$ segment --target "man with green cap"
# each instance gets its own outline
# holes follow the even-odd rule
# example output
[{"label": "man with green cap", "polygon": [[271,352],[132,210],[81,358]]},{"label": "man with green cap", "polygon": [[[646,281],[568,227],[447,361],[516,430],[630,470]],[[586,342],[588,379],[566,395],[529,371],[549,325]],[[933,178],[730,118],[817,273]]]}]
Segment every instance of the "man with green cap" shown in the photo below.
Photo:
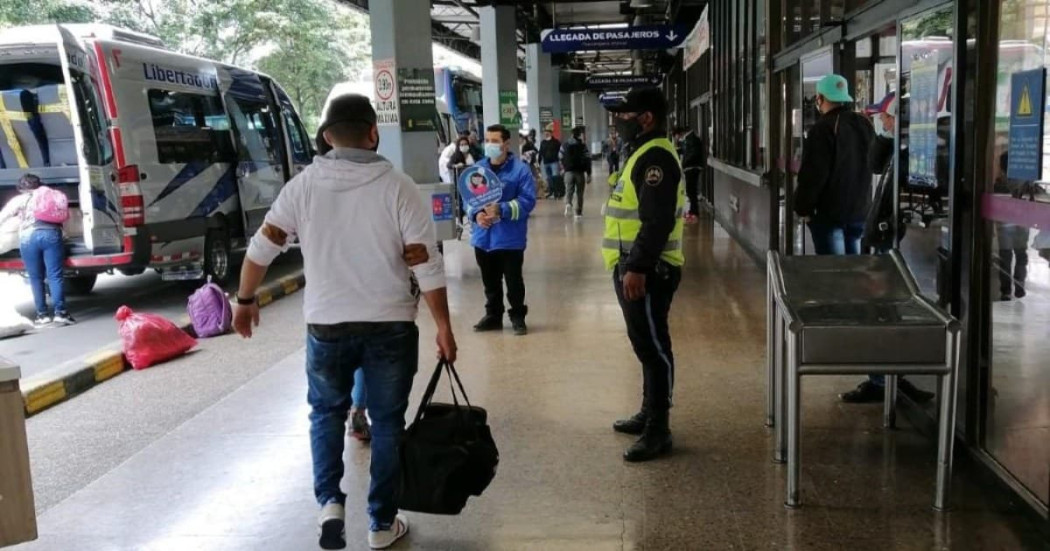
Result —
[{"label": "man with green cap", "polygon": [[794,210],[801,217],[807,220],[816,254],[860,254],[860,246],[865,220],[871,204],[873,176],[867,158],[869,147],[874,137],[874,129],[870,120],[852,109],[853,99],[849,94],[847,80],[840,75],[828,74],[817,83],[817,91],[814,102],[821,115],[817,122],[809,129],[804,143],[801,165],[798,174]]}]

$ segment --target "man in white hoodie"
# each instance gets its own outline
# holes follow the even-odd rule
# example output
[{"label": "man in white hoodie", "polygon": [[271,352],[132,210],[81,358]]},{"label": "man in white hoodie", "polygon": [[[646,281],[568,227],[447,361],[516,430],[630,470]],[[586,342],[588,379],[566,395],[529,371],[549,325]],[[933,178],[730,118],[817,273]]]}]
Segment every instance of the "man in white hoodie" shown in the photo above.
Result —
[{"label": "man in white hoodie", "polygon": [[269,264],[298,236],[302,249],[306,280],[304,307],[307,326],[307,370],[315,496],[322,509],[319,518],[320,546],[325,549],[345,548],[345,495],[339,487],[343,474],[344,431],[356,367],[363,368],[372,428],[371,483],[368,496],[370,523],[369,544],[372,549],[387,549],[408,532],[407,520],[398,513],[397,495],[400,482],[399,445],[418,358],[418,330],[415,323],[420,292],[425,299],[437,326],[437,355],[455,361],[456,345],[450,324],[442,256],[437,252],[434,227],[414,181],[377,153],[379,138],[375,112],[365,96],[349,95],[333,99],[320,132],[333,149],[291,180],[280,193],[259,232],[252,239],[242,271],[234,318],[235,331],[249,339],[260,318],[255,295]]}]

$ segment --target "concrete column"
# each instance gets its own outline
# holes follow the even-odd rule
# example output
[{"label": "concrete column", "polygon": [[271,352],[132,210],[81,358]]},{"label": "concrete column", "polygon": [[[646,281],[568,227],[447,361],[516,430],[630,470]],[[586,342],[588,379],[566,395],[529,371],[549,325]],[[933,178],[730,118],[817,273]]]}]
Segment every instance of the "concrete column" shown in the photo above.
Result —
[{"label": "concrete column", "polygon": [[[482,99],[484,107],[484,126],[500,123],[500,92],[517,92],[516,18],[514,6],[479,7],[480,33],[483,46],[481,49],[483,82]],[[517,130],[511,129],[511,140],[510,151],[518,152],[519,142]],[[429,3],[425,13],[429,19]]]},{"label": "concrete column", "polygon": [[526,84],[528,92],[528,106],[530,127],[536,129],[538,139],[542,139],[543,127],[541,120],[541,112],[546,111],[556,118],[557,114],[554,109],[554,99],[557,85],[556,76],[551,64],[551,56],[542,52],[541,44],[526,44]]},{"label": "concrete column", "polygon": [[561,100],[559,114],[559,120],[564,120],[564,115],[568,114],[568,120],[569,124],[561,124],[562,134],[560,139],[565,142],[571,135],[571,129],[573,125],[572,108],[573,104],[572,95],[571,93],[560,93]]},{"label": "concrete column", "polygon": [[[433,66],[429,0],[399,0],[395,2],[372,2],[370,8],[370,19],[373,61],[393,60],[396,68],[414,68],[431,70]],[[380,140],[379,153],[387,158],[398,168],[420,183],[431,183],[439,181],[437,170],[437,151],[433,132],[402,132],[400,125],[379,125]],[[430,156],[425,152],[434,152]]]},{"label": "concrete column", "polygon": [[587,131],[588,151],[594,152],[594,144],[598,144],[607,137],[608,131],[607,119],[604,108],[601,105],[597,94],[589,92],[582,94],[584,113],[584,121]]}]

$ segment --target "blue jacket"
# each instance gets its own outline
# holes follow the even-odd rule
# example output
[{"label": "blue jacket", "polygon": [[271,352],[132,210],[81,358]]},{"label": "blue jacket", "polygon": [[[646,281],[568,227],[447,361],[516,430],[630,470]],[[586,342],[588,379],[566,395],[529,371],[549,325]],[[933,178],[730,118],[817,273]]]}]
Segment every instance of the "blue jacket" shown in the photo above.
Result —
[{"label": "blue jacket", "polygon": [[[471,245],[487,252],[498,250],[525,250],[527,242],[528,218],[536,203],[536,188],[531,169],[528,165],[509,152],[507,159],[497,172],[493,168],[490,159],[485,158],[477,164],[495,172],[503,185],[503,191],[500,201],[501,219],[488,230],[477,224],[473,227]],[[474,221],[479,209],[469,208],[468,213],[469,220]]]}]

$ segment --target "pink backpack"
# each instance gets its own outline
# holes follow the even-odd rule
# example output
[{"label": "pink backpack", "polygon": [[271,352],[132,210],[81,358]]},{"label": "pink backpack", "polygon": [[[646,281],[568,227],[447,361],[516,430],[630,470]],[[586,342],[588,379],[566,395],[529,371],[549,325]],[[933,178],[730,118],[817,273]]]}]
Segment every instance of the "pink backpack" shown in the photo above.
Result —
[{"label": "pink backpack", "polygon": [[60,224],[66,222],[69,218],[68,198],[65,194],[59,191],[42,185],[33,192],[32,201],[32,212],[36,220],[49,223]]},{"label": "pink backpack", "polygon": [[206,338],[226,334],[232,329],[232,311],[229,300],[222,288],[211,282],[210,277],[208,282],[193,293],[188,300],[188,313],[196,335],[200,338]]}]

